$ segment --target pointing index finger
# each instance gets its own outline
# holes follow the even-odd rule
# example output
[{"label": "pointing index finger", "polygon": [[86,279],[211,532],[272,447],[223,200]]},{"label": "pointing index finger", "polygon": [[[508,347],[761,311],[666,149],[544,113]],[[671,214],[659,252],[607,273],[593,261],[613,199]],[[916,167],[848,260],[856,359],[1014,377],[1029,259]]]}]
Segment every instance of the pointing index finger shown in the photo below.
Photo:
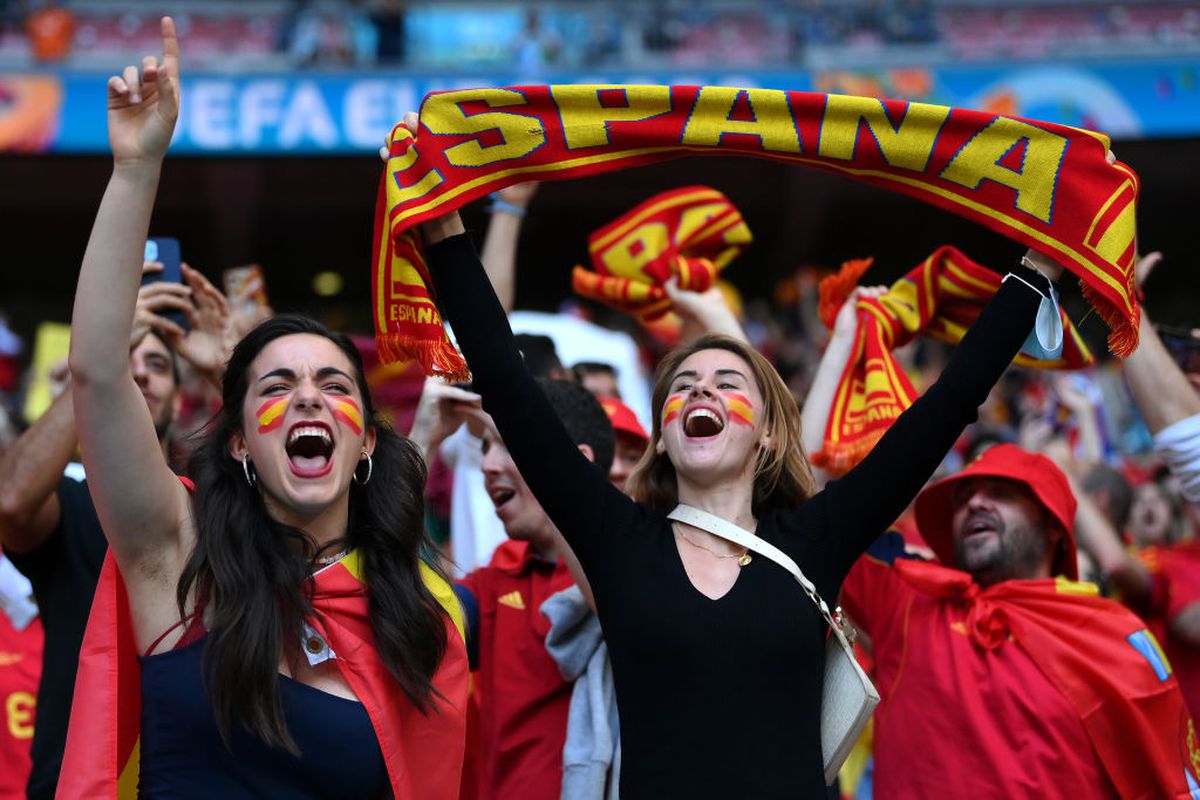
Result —
[{"label": "pointing index finger", "polygon": [[176,29],[174,20],[169,16],[164,16],[161,21],[161,29],[163,56],[164,68],[169,64],[177,69],[180,54]]}]

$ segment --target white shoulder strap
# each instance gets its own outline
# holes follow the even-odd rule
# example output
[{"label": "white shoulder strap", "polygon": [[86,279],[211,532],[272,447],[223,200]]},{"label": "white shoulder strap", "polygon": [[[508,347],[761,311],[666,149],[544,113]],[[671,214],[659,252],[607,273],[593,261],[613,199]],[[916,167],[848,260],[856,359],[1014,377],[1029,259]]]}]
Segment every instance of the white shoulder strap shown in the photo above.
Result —
[{"label": "white shoulder strap", "polygon": [[807,578],[793,559],[775,546],[752,533],[728,521],[690,505],[680,504],[667,515],[669,519],[687,524],[740,545],[773,561],[780,565],[793,575],[832,628],[840,633],[840,626],[835,621],[827,605],[818,593],[814,584]]}]

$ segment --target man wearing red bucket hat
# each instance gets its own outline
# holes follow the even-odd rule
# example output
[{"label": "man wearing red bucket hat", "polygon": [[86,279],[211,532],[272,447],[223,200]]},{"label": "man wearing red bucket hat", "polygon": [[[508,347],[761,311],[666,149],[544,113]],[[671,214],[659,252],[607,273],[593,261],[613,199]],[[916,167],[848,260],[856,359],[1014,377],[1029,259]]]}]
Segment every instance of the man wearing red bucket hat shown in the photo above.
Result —
[{"label": "man wearing red bucket hat", "polygon": [[1200,790],[1194,764],[1200,764],[1196,732],[1169,664],[1143,621],[1119,604],[1100,597],[1094,585],[1077,582],[1073,530],[1076,502],[1065,476],[1049,459],[1008,444],[993,447],[959,473],[926,488],[916,500],[916,524],[943,565],[907,558],[898,534],[883,536],[851,572],[842,589],[846,610],[871,638],[882,702],[875,716],[875,796],[902,799],[934,797],[1013,798],[1195,797]]}]

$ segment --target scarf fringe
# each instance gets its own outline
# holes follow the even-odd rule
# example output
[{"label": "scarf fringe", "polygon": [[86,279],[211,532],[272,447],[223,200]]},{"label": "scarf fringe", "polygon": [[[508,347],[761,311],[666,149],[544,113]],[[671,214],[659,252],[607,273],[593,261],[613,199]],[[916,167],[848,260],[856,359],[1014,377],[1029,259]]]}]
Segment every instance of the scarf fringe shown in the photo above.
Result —
[{"label": "scarf fringe", "polygon": [[827,328],[832,329],[838,312],[845,301],[857,286],[858,282],[873,263],[873,258],[846,260],[837,272],[821,280],[818,287],[819,294],[818,315]]},{"label": "scarf fringe", "polygon": [[419,340],[397,333],[381,333],[376,335],[376,343],[381,361],[386,363],[413,360],[417,361],[422,367],[425,373],[435,375],[452,382],[462,382],[471,380],[471,374],[461,354],[448,340]]},{"label": "scarf fringe", "polygon": [[1108,348],[1114,355],[1124,358],[1132,354],[1138,346],[1141,309],[1139,304],[1132,303],[1132,315],[1128,317],[1112,303],[1110,299],[1098,291],[1095,287],[1080,278],[1079,285],[1083,297],[1098,313],[1110,329],[1107,341]]},{"label": "scarf fringe", "polygon": [[841,476],[850,470],[868,454],[886,431],[876,429],[865,434],[860,438],[839,442],[826,441],[822,449],[810,456],[811,463],[835,476]]}]

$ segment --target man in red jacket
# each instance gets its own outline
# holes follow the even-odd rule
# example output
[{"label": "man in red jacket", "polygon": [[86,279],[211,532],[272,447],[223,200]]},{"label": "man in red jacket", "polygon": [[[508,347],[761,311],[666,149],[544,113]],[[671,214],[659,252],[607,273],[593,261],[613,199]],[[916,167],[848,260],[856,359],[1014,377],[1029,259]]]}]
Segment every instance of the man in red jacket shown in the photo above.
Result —
[{"label": "man in red jacket", "polygon": [[917,526],[945,567],[904,557],[902,540],[894,534],[883,537],[853,569],[843,586],[845,608],[871,638],[882,702],[876,714],[874,786],[877,796],[900,799],[933,797],[1012,798],[1188,797],[1200,789],[1194,765],[1200,764],[1196,733],[1170,666],[1146,624],[1121,605],[1099,597],[1094,586],[1078,582],[1072,528],[1077,504],[1064,474],[1048,459],[1009,444],[992,448],[958,474],[928,487],[916,500]]}]

